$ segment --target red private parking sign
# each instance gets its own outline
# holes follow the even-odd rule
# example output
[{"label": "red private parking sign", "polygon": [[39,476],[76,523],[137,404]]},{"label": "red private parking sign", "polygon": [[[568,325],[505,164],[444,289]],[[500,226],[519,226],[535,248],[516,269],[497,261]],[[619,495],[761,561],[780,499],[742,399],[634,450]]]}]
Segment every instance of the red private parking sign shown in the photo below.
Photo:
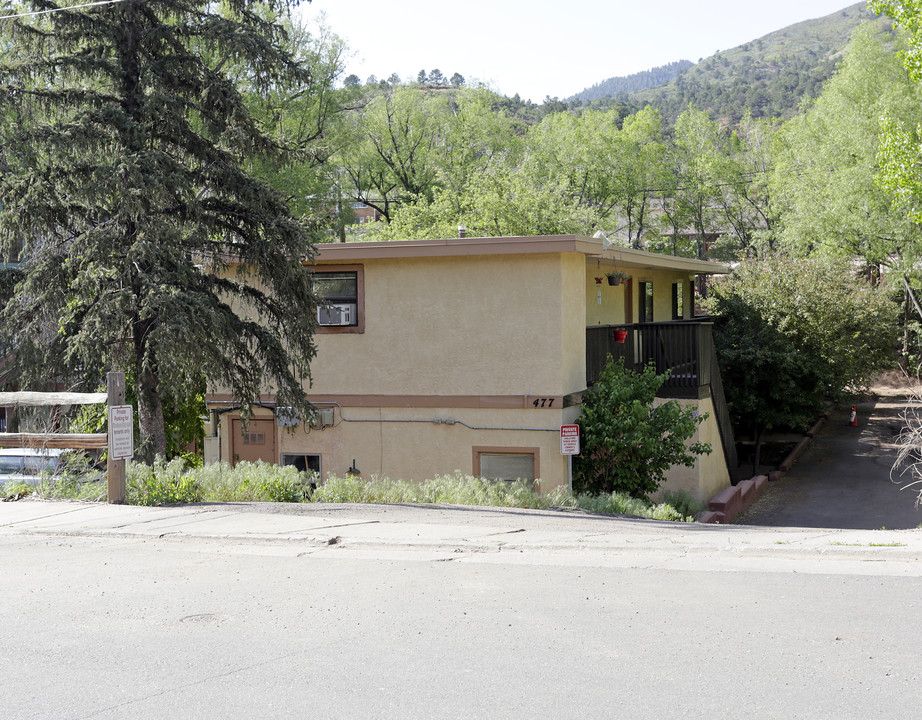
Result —
[{"label": "red private parking sign", "polygon": [[561,454],[566,455],[572,455],[579,454],[579,425],[565,425],[560,427],[561,449]]}]

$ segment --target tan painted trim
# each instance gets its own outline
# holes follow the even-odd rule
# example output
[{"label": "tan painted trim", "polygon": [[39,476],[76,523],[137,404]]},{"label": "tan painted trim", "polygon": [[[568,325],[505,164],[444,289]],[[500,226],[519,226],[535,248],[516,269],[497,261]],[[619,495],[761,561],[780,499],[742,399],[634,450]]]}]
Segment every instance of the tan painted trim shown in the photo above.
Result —
[{"label": "tan painted trim", "polygon": [[614,247],[602,252],[600,256],[602,270],[606,271],[610,264],[614,269],[631,268],[675,270],[698,274],[728,274],[731,269],[728,264],[662,254],[620,247]]},{"label": "tan painted trim", "polygon": [[357,326],[317,326],[315,331],[316,335],[337,334],[363,334],[365,329],[365,314],[364,265],[360,264],[342,264],[338,265],[324,265],[320,268],[315,268],[321,272],[357,272]]},{"label": "tan painted trim", "polygon": [[[348,407],[444,408],[509,409],[535,409],[556,410],[581,404],[582,392],[576,392],[565,396],[557,395],[536,396],[532,395],[462,396],[422,395],[417,396],[401,395],[370,395],[308,394],[308,401],[314,404],[337,404]],[[207,394],[206,404],[218,405],[236,401],[231,394]],[[275,398],[264,400],[271,403]]]},{"label": "tan painted trim", "polygon": [[[231,403],[235,404],[239,404],[239,400],[234,395],[227,393],[206,393],[206,403],[225,404]],[[271,394],[262,394],[256,402],[270,405],[274,405],[276,401],[276,396]],[[261,410],[267,410],[254,405],[254,413],[258,413]]]},{"label": "tan painted trim", "polygon": [[473,475],[478,478],[481,472],[480,463],[480,455],[484,453],[489,454],[530,454],[534,456],[534,471],[536,480],[541,478],[540,469],[540,448],[536,447],[515,447],[493,446],[474,446],[472,449],[472,461]]},{"label": "tan painted trim", "polygon": [[381,242],[322,243],[315,246],[317,253],[313,261],[317,264],[350,260],[423,257],[449,257],[483,255],[530,254],[543,253],[578,252],[585,254],[598,254],[601,250],[601,241],[588,237],[576,235],[558,235],[554,236],[530,236],[473,238],[458,238]]}]

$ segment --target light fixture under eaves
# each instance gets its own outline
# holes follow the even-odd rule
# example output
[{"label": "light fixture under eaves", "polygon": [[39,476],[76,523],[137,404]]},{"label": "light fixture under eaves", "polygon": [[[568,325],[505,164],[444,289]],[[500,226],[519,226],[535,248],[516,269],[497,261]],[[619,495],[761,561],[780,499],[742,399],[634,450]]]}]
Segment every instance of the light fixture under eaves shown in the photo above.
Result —
[{"label": "light fixture under eaves", "polygon": [[602,247],[603,251],[610,249],[614,244],[608,237],[607,233],[602,230],[597,230],[592,237],[595,239],[602,239]]}]

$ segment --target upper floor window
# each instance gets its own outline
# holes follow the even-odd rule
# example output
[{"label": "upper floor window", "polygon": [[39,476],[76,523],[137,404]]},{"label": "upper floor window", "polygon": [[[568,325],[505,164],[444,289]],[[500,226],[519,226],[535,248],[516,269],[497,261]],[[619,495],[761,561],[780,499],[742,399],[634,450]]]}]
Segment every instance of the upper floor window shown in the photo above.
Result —
[{"label": "upper floor window", "polygon": [[672,318],[675,320],[684,319],[684,285],[686,284],[681,281],[677,281],[672,284]]},{"label": "upper floor window", "polygon": [[639,283],[639,323],[646,323],[653,322],[653,309],[654,305],[653,300],[653,283],[649,281]]},{"label": "upper floor window", "polygon": [[314,290],[320,301],[317,309],[318,333],[338,332],[364,332],[364,278],[362,266],[323,266],[314,270],[312,274]]}]

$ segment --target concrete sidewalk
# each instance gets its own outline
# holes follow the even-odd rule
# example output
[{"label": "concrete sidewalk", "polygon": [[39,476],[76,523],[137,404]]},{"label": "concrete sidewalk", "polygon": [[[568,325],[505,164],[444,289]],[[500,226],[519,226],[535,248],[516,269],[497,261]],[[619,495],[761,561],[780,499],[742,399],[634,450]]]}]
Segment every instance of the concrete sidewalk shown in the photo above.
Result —
[{"label": "concrete sidewalk", "polygon": [[541,563],[708,570],[748,570],[752,569],[822,573],[834,570],[858,574],[922,576],[922,531],[762,528],[673,523],[563,511],[545,511],[449,506],[230,504],[165,507],[140,507],[68,502],[22,501],[0,504],[0,539],[18,536],[81,537],[181,543],[193,545],[248,547],[255,553],[376,557],[396,553],[421,559],[528,563],[542,553]]},{"label": "concrete sidewalk", "polygon": [[922,511],[916,509],[915,502],[919,487],[906,487],[910,480],[891,471],[898,453],[897,439],[904,425],[903,415],[917,403],[907,391],[876,388],[876,399],[858,405],[858,427],[850,427],[850,407],[836,410],[789,472],[779,480],[771,482],[763,495],[734,521],[739,525],[863,529],[902,529],[922,527]]}]

